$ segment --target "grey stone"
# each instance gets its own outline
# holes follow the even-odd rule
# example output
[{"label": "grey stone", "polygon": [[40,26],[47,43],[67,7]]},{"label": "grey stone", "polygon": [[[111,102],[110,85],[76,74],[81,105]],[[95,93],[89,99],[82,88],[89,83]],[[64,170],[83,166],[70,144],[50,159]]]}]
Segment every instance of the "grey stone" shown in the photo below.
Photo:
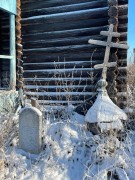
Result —
[{"label": "grey stone", "polygon": [[26,107],[22,109],[19,115],[19,148],[28,152],[32,154],[37,154],[41,152],[42,148],[42,115],[41,111],[34,107]]}]

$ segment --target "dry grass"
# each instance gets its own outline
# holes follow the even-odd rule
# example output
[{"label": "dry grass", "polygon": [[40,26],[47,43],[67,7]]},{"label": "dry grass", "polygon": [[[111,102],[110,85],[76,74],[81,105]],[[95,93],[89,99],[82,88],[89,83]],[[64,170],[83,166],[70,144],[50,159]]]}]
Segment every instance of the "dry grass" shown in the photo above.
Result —
[{"label": "dry grass", "polygon": [[[127,81],[129,86],[133,88],[135,87],[135,64],[132,64],[128,65],[128,75],[127,80],[129,81]],[[133,90],[133,89],[132,88],[132,90]]]},{"label": "dry grass", "polygon": [[135,64],[130,64],[129,66],[128,64],[127,73],[127,107],[133,109],[134,111],[135,105]]}]

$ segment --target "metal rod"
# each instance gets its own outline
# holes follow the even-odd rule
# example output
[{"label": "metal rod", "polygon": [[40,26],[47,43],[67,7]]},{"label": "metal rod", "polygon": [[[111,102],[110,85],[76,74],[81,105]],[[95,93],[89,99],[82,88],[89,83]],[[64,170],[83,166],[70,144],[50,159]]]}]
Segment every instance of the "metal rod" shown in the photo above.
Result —
[{"label": "metal rod", "polygon": [[12,56],[12,58],[10,60],[10,89],[13,90],[16,88],[16,54],[15,39],[15,15],[11,14],[10,15],[10,56]]}]

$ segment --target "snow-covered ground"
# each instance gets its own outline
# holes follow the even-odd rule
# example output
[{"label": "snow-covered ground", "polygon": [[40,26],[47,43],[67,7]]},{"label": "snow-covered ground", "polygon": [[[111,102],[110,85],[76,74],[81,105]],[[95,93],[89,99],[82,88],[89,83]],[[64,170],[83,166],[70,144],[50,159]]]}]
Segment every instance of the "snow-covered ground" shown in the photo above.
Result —
[{"label": "snow-covered ground", "polygon": [[[86,129],[84,120],[84,116],[75,113],[72,106],[71,106],[63,110],[56,111],[49,109],[49,111],[44,114],[44,119],[43,123],[44,127],[43,136],[43,151],[38,155],[32,155],[23,151],[18,148],[18,116],[9,116],[3,120],[3,116],[1,116],[1,127],[4,127],[3,123],[9,120],[11,125],[10,127],[9,136],[5,145],[5,151],[3,151],[1,147],[0,154],[0,179],[13,180],[11,179],[28,180],[95,180],[108,180],[106,179],[135,180],[135,132],[126,130],[127,134],[124,138],[124,141],[120,141],[116,138],[115,134],[109,135],[98,135],[94,136],[89,132]],[[5,167],[1,166],[2,160]]]}]

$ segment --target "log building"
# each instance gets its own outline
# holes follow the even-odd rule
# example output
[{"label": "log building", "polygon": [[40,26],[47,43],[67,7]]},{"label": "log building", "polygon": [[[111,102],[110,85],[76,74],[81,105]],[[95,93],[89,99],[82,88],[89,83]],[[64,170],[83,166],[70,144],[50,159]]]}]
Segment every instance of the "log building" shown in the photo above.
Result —
[{"label": "log building", "polygon": [[[94,70],[93,67],[96,64],[102,64],[104,57],[105,48],[88,44],[89,38],[107,41],[105,36],[100,36],[100,31],[108,29],[109,24],[113,23],[115,26],[115,31],[121,32],[121,37],[112,39],[114,42],[127,43],[128,4],[128,0],[17,0],[16,32],[17,76],[17,89],[22,88],[29,99],[32,96],[37,97],[40,103],[51,104],[62,104],[64,105],[68,103],[77,104],[87,103],[90,106],[95,96],[96,88],[96,84],[99,79],[101,74],[101,70]],[[125,94],[126,90],[126,77],[127,55],[127,51],[123,50],[111,49],[110,61],[117,61],[117,67],[108,69],[108,91],[113,101],[115,102],[123,108],[126,100]],[[8,54],[9,48],[9,16],[0,9],[0,54]],[[7,88],[9,84],[9,75],[10,70],[9,61],[1,60],[0,63],[0,70],[1,88]]]}]

